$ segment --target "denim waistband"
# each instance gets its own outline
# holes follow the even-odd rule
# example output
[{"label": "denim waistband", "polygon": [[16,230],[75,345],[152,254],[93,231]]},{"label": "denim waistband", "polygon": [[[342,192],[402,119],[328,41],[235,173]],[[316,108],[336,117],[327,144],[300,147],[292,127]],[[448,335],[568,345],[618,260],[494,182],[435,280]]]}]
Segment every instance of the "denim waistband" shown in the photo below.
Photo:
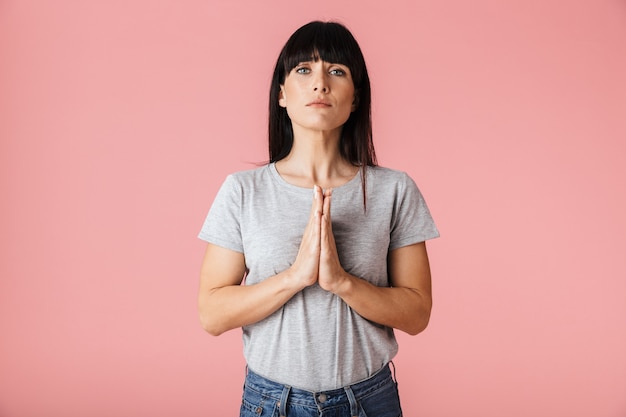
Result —
[{"label": "denim waistband", "polygon": [[245,387],[279,401],[280,415],[284,416],[287,403],[307,407],[316,408],[320,410],[348,403],[354,411],[352,415],[356,415],[357,401],[375,393],[382,386],[388,383],[395,383],[389,365],[386,365],[366,380],[357,382],[345,387],[331,390],[315,392],[292,387],[267,379],[248,369],[245,383]]}]

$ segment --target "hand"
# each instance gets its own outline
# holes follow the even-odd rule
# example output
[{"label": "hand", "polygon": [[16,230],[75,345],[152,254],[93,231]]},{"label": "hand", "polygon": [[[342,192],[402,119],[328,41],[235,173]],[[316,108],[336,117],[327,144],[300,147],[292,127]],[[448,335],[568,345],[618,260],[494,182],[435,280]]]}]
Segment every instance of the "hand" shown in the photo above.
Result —
[{"label": "hand", "polygon": [[337,293],[341,285],[348,276],[340,263],[336,247],[336,244],[332,230],[331,215],[330,211],[332,192],[331,188],[324,193],[323,200],[323,207],[321,219],[320,244],[319,272],[318,281],[320,286],[325,290],[330,292]]},{"label": "hand", "polygon": [[314,196],[311,208],[309,220],[305,229],[298,253],[294,262],[290,268],[291,276],[295,278],[295,283],[302,288],[312,285],[318,280],[320,254],[321,224],[324,202],[324,196],[320,187],[315,185],[314,190]]}]

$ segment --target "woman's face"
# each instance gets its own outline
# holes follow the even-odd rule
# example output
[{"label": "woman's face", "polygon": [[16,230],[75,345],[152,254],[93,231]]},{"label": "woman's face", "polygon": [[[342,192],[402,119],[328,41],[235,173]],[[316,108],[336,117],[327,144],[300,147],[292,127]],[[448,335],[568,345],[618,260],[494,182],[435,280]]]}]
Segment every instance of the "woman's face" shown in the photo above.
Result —
[{"label": "woman's face", "polygon": [[349,69],[344,65],[325,62],[321,60],[299,63],[286,77],[279,95],[279,105],[285,108],[291,120],[295,135],[300,130],[319,131],[340,131],[344,123],[348,120],[350,113],[356,109],[354,84]]}]

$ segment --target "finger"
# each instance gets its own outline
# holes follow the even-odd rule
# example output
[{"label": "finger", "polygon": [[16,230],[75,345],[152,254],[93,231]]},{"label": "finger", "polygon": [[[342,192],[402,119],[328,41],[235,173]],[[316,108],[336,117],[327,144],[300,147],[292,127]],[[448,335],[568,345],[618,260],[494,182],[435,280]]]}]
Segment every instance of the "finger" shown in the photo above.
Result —
[{"label": "finger", "polygon": [[314,195],[311,208],[311,212],[309,222],[307,226],[306,233],[308,236],[308,241],[310,245],[313,245],[313,247],[319,247],[320,232],[322,209],[323,211],[323,195],[320,187],[316,185],[313,189]]},{"label": "finger", "polygon": [[326,215],[324,214],[321,219],[320,234],[320,246],[321,254],[324,255],[327,253],[329,245],[328,237],[329,235],[328,224],[328,220]]},{"label": "finger", "polygon": [[322,213],[323,207],[323,200],[324,196],[323,196],[321,188],[319,186],[315,185],[313,189],[313,197],[311,209],[311,216],[314,217],[316,212]]},{"label": "finger", "polygon": [[322,210],[321,228],[321,239],[324,243],[328,244],[332,243],[333,235],[332,229],[331,212],[332,189],[329,189],[324,192],[323,211]]},{"label": "finger", "polygon": [[322,188],[320,186],[316,186],[316,189],[315,200],[317,204],[317,208],[320,213],[324,212],[323,211],[323,208],[324,196]]},{"label": "finger", "polygon": [[332,193],[332,189],[328,189],[324,192],[322,213],[327,216],[328,216],[328,220],[330,221],[330,210]]},{"label": "finger", "polygon": [[334,237],[332,227],[332,222],[330,217],[330,213],[324,213],[321,217],[321,239],[326,241],[327,243],[331,243],[334,241]]}]

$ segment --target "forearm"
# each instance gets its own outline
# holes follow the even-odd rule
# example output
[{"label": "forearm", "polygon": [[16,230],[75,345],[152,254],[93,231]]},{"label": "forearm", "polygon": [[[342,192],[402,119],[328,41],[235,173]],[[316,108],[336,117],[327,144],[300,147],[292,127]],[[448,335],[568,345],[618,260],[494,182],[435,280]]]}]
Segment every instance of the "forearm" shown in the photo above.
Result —
[{"label": "forearm", "polygon": [[316,187],[316,198],[312,204],[310,219],[304,232],[298,253],[291,267],[254,285],[240,285],[246,272],[245,254],[208,244],[202,269],[199,302],[200,319],[205,330],[211,334],[218,335],[228,330],[252,324],[264,319],[279,309],[298,292],[317,281],[320,249],[320,222],[322,203],[321,189]]},{"label": "forearm", "polygon": [[366,319],[383,325],[401,330],[412,335],[418,334],[425,329],[429,321],[432,304],[431,294],[424,294],[416,289],[404,287],[378,287],[365,280],[346,273],[340,285],[333,291],[347,303],[353,310]]},{"label": "forearm", "polygon": [[232,329],[255,323],[269,316],[280,308],[295,294],[303,288],[294,284],[289,269],[254,285],[230,285],[222,287],[209,289],[201,293],[199,297],[199,311],[203,328],[212,335],[218,335]]}]

